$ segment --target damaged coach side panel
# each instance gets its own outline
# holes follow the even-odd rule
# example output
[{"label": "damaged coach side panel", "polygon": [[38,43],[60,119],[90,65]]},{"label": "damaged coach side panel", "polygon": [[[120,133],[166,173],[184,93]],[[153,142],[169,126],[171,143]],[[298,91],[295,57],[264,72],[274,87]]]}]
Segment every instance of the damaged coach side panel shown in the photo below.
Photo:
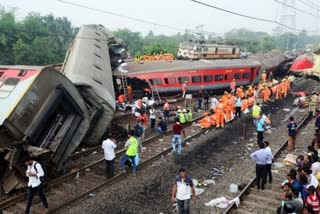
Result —
[{"label": "damaged coach side panel", "polygon": [[78,147],[90,126],[90,118],[87,110],[86,105],[76,87],[64,76],[52,67],[7,66],[0,69],[1,74],[0,81],[0,163],[0,175],[2,182],[2,188],[5,193],[9,192],[13,189],[23,185],[22,178],[24,174],[23,156],[28,153],[43,160],[47,160],[55,169],[59,169],[68,156]]}]

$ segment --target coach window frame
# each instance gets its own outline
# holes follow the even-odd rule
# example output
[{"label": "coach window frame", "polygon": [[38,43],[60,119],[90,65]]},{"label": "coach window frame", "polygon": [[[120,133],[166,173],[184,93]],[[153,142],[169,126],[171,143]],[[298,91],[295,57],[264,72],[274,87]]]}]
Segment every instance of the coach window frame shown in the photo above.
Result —
[{"label": "coach window frame", "polygon": [[172,84],[176,84],[177,82],[175,77],[168,77],[164,78],[165,85],[166,84],[168,85]]},{"label": "coach window frame", "polygon": [[178,77],[178,82],[181,84],[185,83],[185,81],[190,82],[189,79],[189,77],[187,76],[182,76]]},{"label": "coach window frame", "polygon": [[[213,75],[204,75],[203,77],[203,81],[206,82],[213,82]],[[209,80],[206,79],[209,78]]]},{"label": "coach window frame", "polygon": [[[5,80],[1,86],[0,84],[0,99],[4,99],[8,97],[14,90],[18,84],[19,84],[20,80],[19,78],[13,78],[12,77],[5,79]],[[5,91],[5,95],[6,96],[2,95],[1,94],[3,90],[2,86],[3,87],[7,85],[12,86],[12,89],[11,87],[9,91],[8,89],[6,93]],[[11,83],[8,84],[9,81],[14,81],[13,84]]]},{"label": "coach window frame", "polygon": [[224,75],[222,74],[216,74],[214,77],[215,81],[223,81],[224,77]]},{"label": "coach window frame", "polygon": [[191,76],[191,82],[194,83],[202,83],[202,77],[200,76]]},{"label": "coach window frame", "polygon": [[149,82],[153,85],[162,85],[163,83],[162,79],[160,78],[151,78],[153,79],[149,79]]}]

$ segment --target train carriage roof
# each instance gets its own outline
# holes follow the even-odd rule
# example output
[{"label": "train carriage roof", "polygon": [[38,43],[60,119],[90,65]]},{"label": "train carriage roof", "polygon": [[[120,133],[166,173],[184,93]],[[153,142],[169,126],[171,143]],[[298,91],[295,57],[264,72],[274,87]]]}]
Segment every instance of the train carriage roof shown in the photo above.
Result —
[{"label": "train carriage roof", "polygon": [[[254,67],[261,66],[261,63],[259,61],[252,59],[220,59],[218,60],[210,60],[188,61],[184,60],[164,61],[156,61],[134,62],[128,62],[124,69],[128,70],[129,73],[135,73],[156,72],[163,72],[184,71],[188,70],[209,69],[226,69],[231,68],[250,67]],[[119,70],[116,70],[115,74],[119,74]]]}]

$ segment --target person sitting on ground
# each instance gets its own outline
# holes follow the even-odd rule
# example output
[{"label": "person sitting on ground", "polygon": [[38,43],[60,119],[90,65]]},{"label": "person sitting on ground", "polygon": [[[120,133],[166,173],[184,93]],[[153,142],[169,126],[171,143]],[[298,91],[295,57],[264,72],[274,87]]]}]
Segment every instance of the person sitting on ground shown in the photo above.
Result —
[{"label": "person sitting on ground", "polygon": [[293,169],[294,170],[290,170],[289,174],[287,176],[287,180],[285,180],[282,184],[281,189],[284,189],[284,185],[287,183],[291,183],[293,189],[294,188],[299,190],[299,192],[302,191],[303,186],[302,185],[298,179],[297,178],[297,174],[295,170]]},{"label": "person sitting on ground", "polygon": [[[287,187],[282,194],[281,199],[282,199],[281,204],[282,205],[278,208],[278,212],[276,213],[285,214],[292,213],[295,209],[294,203],[291,190],[290,183],[288,183],[284,186]],[[280,213],[279,211],[280,209]]]},{"label": "person sitting on ground", "polygon": [[167,131],[167,123],[164,121],[163,121],[162,117],[159,117],[159,121],[157,127],[156,126],[156,131],[160,134],[161,134]]},{"label": "person sitting on ground", "polygon": [[308,195],[307,197],[306,204],[312,207],[314,212],[318,213],[320,209],[319,208],[319,201],[315,193],[316,192],[316,188],[312,185],[308,187],[307,191]]},{"label": "person sitting on ground", "polygon": [[301,182],[302,186],[302,188],[300,192],[301,194],[301,196],[304,202],[306,201],[308,195],[307,190],[307,189],[310,185],[310,184],[306,175],[302,174],[300,174],[299,177],[299,181]]},{"label": "person sitting on ground", "polygon": [[307,206],[304,207],[302,213],[305,214],[316,214],[313,210],[312,206],[307,205]]}]

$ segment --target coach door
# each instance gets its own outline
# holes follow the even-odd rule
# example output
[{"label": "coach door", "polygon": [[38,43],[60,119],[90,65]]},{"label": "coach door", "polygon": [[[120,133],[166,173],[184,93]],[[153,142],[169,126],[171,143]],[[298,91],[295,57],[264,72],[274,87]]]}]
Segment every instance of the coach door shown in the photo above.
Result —
[{"label": "coach door", "polygon": [[255,74],[254,71],[255,73],[255,68],[253,67],[251,67],[250,77],[249,82],[250,80],[250,84],[254,79]]}]

